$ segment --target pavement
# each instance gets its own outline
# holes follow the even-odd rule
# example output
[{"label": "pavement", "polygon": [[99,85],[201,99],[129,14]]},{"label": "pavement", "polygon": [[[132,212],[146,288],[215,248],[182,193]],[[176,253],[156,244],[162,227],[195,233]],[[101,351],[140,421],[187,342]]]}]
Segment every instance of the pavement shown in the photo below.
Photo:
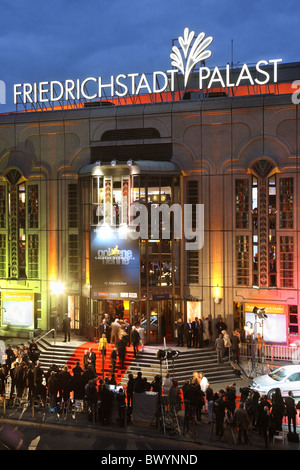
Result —
[{"label": "pavement", "polygon": [[[189,432],[183,433],[183,423],[184,411],[178,412],[178,420],[179,428],[166,418],[166,426],[157,428],[155,417],[151,422],[130,422],[124,427],[120,427],[115,419],[109,426],[104,426],[98,420],[96,416],[90,421],[86,412],[70,412],[60,413],[50,412],[48,407],[29,407],[26,401],[16,406],[11,406],[4,409],[0,407],[0,425],[6,424],[11,426],[30,429],[35,428],[39,433],[51,432],[76,431],[87,432],[104,436],[112,436],[116,438],[120,435],[129,439],[141,440],[152,443],[152,448],[155,449],[155,443],[172,448],[177,444],[179,449],[189,450],[196,452],[200,450],[265,450],[263,438],[256,430],[250,430],[249,435],[251,445],[237,444],[237,432],[225,423],[224,428],[224,436],[220,439],[215,432],[215,425],[209,423],[207,412],[202,413],[201,421],[196,421],[193,429],[191,425]],[[270,444],[270,450],[300,450],[300,443],[291,443],[286,440],[277,440]],[[287,432],[287,424],[283,422],[283,429],[285,436]],[[297,425],[297,432],[300,433],[300,427]]]}]

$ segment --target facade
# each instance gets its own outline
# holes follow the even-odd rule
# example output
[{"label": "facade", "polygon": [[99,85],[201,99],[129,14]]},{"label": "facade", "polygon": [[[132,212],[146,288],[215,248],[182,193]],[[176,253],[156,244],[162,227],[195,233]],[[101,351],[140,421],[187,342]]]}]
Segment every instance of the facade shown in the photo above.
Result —
[{"label": "facade", "polygon": [[[165,335],[168,341],[176,337],[175,321],[182,315],[185,320],[197,316],[212,318],[213,327],[221,314],[231,332],[236,327],[242,332],[249,323],[263,333],[267,342],[289,344],[299,337],[299,247],[300,133],[299,105],[292,103],[291,94],[256,93],[254,87],[243,96],[229,96],[222,92],[209,97],[188,95],[179,101],[113,106],[87,106],[76,109],[11,113],[0,116],[0,264],[1,336],[29,336],[56,328],[67,311],[71,317],[74,332],[94,339],[103,314],[111,309],[123,312],[130,321],[141,320],[146,328],[148,342],[160,342]],[[102,230],[104,223],[115,228],[130,222],[130,205],[137,202],[149,209],[163,204],[183,208],[179,216],[172,212],[170,218],[183,217],[185,204],[192,207],[191,227],[195,230],[201,229],[197,221],[197,205],[204,207],[204,244],[195,249],[187,249],[185,236],[179,237],[171,227],[168,237],[163,236],[161,224],[155,237],[148,229],[148,239],[143,231],[141,236],[124,240]],[[264,309],[266,317],[259,318],[253,314],[254,307]]]}]

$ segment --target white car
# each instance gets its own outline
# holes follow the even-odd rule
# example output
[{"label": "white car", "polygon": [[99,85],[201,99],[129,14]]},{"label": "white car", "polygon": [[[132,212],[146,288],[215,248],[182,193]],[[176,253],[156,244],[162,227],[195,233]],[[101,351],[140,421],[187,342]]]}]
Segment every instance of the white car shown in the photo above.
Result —
[{"label": "white car", "polygon": [[299,399],[300,395],[300,365],[288,365],[286,366],[280,367],[272,371],[271,373],[260,376],[253,379],[250,385],[250,389],[258,391],[262,395],[267,395],[270,399],[276,388],[279,388],[283,397],[288,396],[288,392],[292,391],[294,397]]}]

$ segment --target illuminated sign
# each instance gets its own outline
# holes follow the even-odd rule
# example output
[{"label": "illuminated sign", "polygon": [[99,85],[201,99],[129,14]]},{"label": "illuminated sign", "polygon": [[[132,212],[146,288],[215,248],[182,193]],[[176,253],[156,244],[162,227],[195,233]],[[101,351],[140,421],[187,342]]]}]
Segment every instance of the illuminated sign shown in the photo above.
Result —
[{"label": "illuminated sign", "polygon": [[[67,101],[84,99],[91,100],[100,99],[104,97],[122,97],[139,95],[143,93],[155,94],[167,91],[175,91],[176,76],[179,72],[183,76],[184,88],[186,88],[190,74],[200,62],[198,90],[205,88],[210,89],[214,84],[223,87],[237,87],[241,84],[252,85],[266,85],[271,79],[275,84],[278,79],[278,64],[283,59],[259,60],[253,68],[244,63],[237,77],[233,79],[229,64],[223,72],[217,66],[212,70],[204,65],[204,61],[211,56],[211,52],[208,48],[214,39],[210,36],[205,38],[205,33],[201,32],[196,38],[194,31],[185,28],[183,37],[178,38],[180,48],[174,45],[170,54],[172,69],[166,71],[156,71],[151,74],[139,73],[120,74],[116,76],[112,76],[106,81],[101,76],[95,77],[91,76],[81,80],[68,79],[64,81],[44,81],[36,83],[19,83],[14,85],[14,103],[17,104],[19,99],[24,103],[54,103],[61,100]],[[271,74],[264,68],[271,65]]]},{"label": "illuminated sign", "polygon": [[103,236],[103,232],[98,226],[91,226],[91,253],[90,268],[91,296],[95,299],[137,299],[139,291],[139,240],[125,239],[120,238],[117,231],[111,234],[111,238]]},{"label": "illuminated sign", "polygon": [[258,302],[257,304],[251,303],[246,303],[245,306],[245,311],[248,312],[252,312],[255,307],[264,309],[266,314],[272,313],[273,314],[285,314],[286,312],[286,306],[281,304],[265,304],[267,303],[262,304]]},{"label": "illuminated sign", "polygon": [[2,327],[22,327],[33,328],[33,293],[12,292],[6,293],[5,291],[2,295]]},{"label": "illuminated sign", "polygon": [[[263,336],[266,343],[287,344],[287,328],[286,305],[261,303],[256,304],[252,303],[245,303],[245,325],[251,323],[253,328],[255,327],[257,332]],[[264,319],[259,318],[252,312],[255,307],[262,309],[264,309],[266,316]]]}]

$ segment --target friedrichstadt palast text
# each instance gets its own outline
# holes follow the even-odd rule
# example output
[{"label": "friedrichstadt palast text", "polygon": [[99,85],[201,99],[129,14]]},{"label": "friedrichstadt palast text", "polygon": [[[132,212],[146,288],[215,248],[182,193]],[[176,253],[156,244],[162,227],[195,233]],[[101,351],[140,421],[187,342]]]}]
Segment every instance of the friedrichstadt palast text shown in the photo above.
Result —
[{"label": "friedrichstadt palast text", "polygon": [[[160,71],[155,71],[150,74],[138,73],[120,74],[116,76],[111,75],[109,79],[103,79],[103,77],[88,77],[84,79],[69,79],[62,81],[45,81],[32,83],[14,84],[13,92],[15,105],[20,98],[24,104],[29,103],[41,103],[56,102],[62,100],[78,100],[83,99],[92,100],[108,96],[120,98],[145,93],[161,93],[167,91],[174,92],[175,88],[177,69],[171,69],[166,72]],[[200,91],[205,88],[209,89],[213,86],[228,87],[237,87],[240,85],[264,85],[272,81],[276,84],[278,76],[278,64],[283,59],[274,59],[270,60],[261,60],[256,63],[254,67],[249,67],[245,62],[242,66],[238,75],[234,79],[231,75],[231,68],[228,63],[223,71],[217,66],[212,69],[205,66],[199,67],[199,80],[198,87]],[[267,71],[264,67],[269,66]]]}]

